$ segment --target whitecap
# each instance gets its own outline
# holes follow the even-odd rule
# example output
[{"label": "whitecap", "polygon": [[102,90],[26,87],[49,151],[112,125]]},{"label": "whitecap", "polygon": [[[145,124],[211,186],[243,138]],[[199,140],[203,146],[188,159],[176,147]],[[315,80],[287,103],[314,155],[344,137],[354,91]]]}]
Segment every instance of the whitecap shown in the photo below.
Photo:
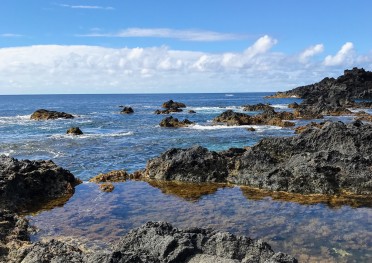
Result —
[{"label": "whitecap", "polygon": [[280,109],[288,109],[288,104],[275,104],[271,105],[272,107]]},{"label": "whitecap", "polygon": [[107,137],[121,137],[134,135],[134,132],[130,131],[131,132],[127,132],[109,133],[98,133],[100,134],[94,133],[85,133],[81,135],[63,134],[51,135],[50,138],[59,139],[63,138],[82,139],[102,138]]},{"label": "whitecap", "polygon": [[253,128],[257,131],[272,130],[279,130],[283,128],[277,126],[261,125],[238,125],[234,126],[220,125],[202,125],[197,124],[187,127],[191,129],[202,130],[211,130],[230,129],[242,129]]}]

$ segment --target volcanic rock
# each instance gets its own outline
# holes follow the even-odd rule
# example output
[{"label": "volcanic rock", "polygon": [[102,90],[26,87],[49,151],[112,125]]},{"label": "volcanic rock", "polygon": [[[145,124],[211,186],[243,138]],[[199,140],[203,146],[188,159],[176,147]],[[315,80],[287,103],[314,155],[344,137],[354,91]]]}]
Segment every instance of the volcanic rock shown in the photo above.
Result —
[{"label": "volcanic rock", "polygon": [[[177,262],[181,263],[186,262],[219,262],[223,263],[234,262],[284,262],[289,263],[298,261],[294,258],[280,252],[274,253],[270,246],[266,243],[260,240],[253,240],[244,236],[236,236],[226,232],[219,232],[209,229],[193,228],[182,230],[174,227],[168,223],[164,222],[150,222],[137,229],[131,231],[118,242],[114,248],[114,252],[110,254],[95,255],[90,257],[90,261],[98,261],[103,263],[116,262],[150,262],[163,263]],[[127,260],[131,257],[131,261]]]},{"label": "volcanic rock", "polygon": [[282,191],[306,194],[316,193],[321,194],[336,194],[346,191],[351,193],[367,195],[372,193],[372,143],[372,124],[363,124],[360,120],[347,125],[340,122],[327,122],[317,127],[311,124],[298,136],[283,138],[269,138],[263,139],[257,144],[250,148],[217,153],[201,147],[194,147],[187,149],[170,149],[158,157],[148,161],[145,171],[144,176],[152,179],[186,181],[191,182],[230,182],[235,184],[246,185],[276,191]]},{"label": "volcanic rock", "polygon": [[14,211],[14,207],[21,208],[27,207],[29,205],[35,205],[51,199],[58,198],[67,195],[72,195],[74,191],[74,186],[82,182],[76,178],[68,171],[58,166],[51,161],[39,161],[19,160],[2,155],[0,158],[0,204],[4,207],[11,207]]},{"label": "volcanic rock", "polygon": [[125,114],[130,114],[134,113],[134,109],[133,111],[132,107],[125,107],[127,106],[123,107],[123,108],[120,113]]},{"label": "volcanic rock", "polygon": [[77,135],[82,135],[83,133],[79,127],[71,127],[73,128],[69,128],[66,133],[68,134]]},{"label": "volcanic rock", "polygon": [[162,127],[175,127],[173,128],[184,127],[188,126],[190,125],[195,123],[193,122],[192,122],[187,119],[183,120],[184,121],[180,121],[176,118],[172,118],[174,117],[170,116],[165,118],[158,124]]},{"label": "volcanic rock", "polygon": [[40,110],[36,110],[31,116],[30,119],[35,120],[45,120],[62,118],[66,119],[70,119],[74,118],[74,116],[68,113],[55,111],[51,111],[43,109],[38,109]]},{"label": "volcanic rock", "polygon": [[162,106],[162,107],[167,109],[176,108],[186,108],[186,105],[184,103],[178,102],[174,102],[173,100],[169,100],[169,101],[163,103]]},{"label": "volcanic rock", "polygon": [[196,146],[189,149],[179,149],[173,148],[167,151],[160,156],[148,161],[144,175],[146,177],[151,179],[166,180],[173,180],[191,182],[225,182],[227,175],[227,159],[215,152],[209,151],[205,148],[198,146]]},{"label": "volcanic rock", "polygon": [[176,112],[181,112],[184,110],[177,108],[168,108],[170,109],[160,110],[155,110],[155,112],[153,113],[158,114],[168,114]]},{"label": "volcanic rock", "polygon": [[243,107],[243,111],[259,111],[270,110],[274,110],[274,108],[268,104],[258,103],[259,104],[251,105],[244,105]]}]

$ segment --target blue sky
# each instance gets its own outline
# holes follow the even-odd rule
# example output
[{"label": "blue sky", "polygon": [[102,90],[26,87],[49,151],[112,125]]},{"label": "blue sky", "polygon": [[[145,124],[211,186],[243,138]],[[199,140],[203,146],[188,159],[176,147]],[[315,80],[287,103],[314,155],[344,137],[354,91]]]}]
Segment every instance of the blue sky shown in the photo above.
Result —
[{"label": "blue sky", "polygon": [[291,0],[215,0],[211,1],[139,0],[134,1],[118,0],[114,1],[74,0],[49,1],[45,0],[0,0],[0,94],[81,93],[211,92],[239,92],[284,90],[318,81],[327,76],[338,76],[347,68],[358,66],[372,71],[372,15],[372,1],[330,0],[295,1]]}]

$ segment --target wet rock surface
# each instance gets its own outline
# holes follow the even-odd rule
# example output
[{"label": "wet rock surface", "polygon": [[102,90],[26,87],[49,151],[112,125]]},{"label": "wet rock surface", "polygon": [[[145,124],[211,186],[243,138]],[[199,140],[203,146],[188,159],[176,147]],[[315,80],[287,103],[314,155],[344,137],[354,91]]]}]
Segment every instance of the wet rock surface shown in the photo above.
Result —
[{"label": "wet rock surface", "polygon": [[172,100],[170,100],[168,101],[163,103],[162,106],[162,107],[167,109],[176,108],[185,108],[186,106],[185,104],[180,102],[176,102]]},{"label": "wet rock surface", "polygon": [[12,210],[21,209],[30,205],[35,205],[51,199],[58,198],[65,195],[73,194],[74,190],[74,186],[80,183],[80,180],[76,179],[69,171],[58,166],[51,161],[39,161],[19,160],[2,155],[0,159],[0,207],[7,207]]},{"label": "wet rock surface", "polygon": [[171,116],[165,118],[159,123],[160,127],[171,127],[173,128],[186,127],[192,124],[194,124],[194,122],[192,122],[187,119],[185,119],[181,121],[178,120],[178,118],[175,118]]},{"label": "wet rock surface", "polygon": [[120,113],[123,114],[130,114],[134,113],[134,111],[132,107],[130,107],[124,106]]},{"label": "wet rock surface", "polygon": [[295,124],[291,122],[285,120],[294,120],[294,115],[289,112],[277,112],[272,109],[266,109],[265,111],[259,114],[252,116],[247,114],[235,112],[231,110],[227,110],[218,116],[213,119],[213,123],[225,123],[228,125],[270,125],[284,127],[294,126]]},{"label": "wet rock surface", "polygon": [[[21,211],[32,211],[38,207],[40,207],[49,202],[67,196],[67,198],[73,194],[75,185],[81,183],[70,172],[56,165],[51,161],[39,161],[19,160],[2,155],[0,158],[0,262],[18,262],[14,255],[24,246],[29,244],[29,228],[28,221],[18,214]],[[41,262],[39,261],[23,261],[26,262]]]},{"label": "wet rock surface", "polygon": [[77,135],[82,135],[83,133],[79,127],[71,127],[73,128],[69,128],[66,133],[68,134]]},{"label": "wet rock surface", "polygon": [[274,108],[268,104],[258,103],[259,104],[251,105],[243,105],[243,111],[259,111],[270,110],[274,110]]},{"label": "wet rock surface", "polygon": [[370,157],[372,153],[372,125],[363,123],[359,121],[346,125],[340,122],[327,122],[319,128],[310,126],[297,136],[286,138],[266,138],[247,150],[243,149],[217,153],[201,147],[195,147],[188,149],[171,149],[160,156],[149,161],[144,172],[145,177],[164,180],[173,180],[195,182],[230,182],[235,184],[246,185],[277,191],[282,191],[306,194],[316,193],[323,194],[336,194],[345,190],[357,194],[372,194],[372,161]]},{"label": "wet rock surface", "polygon": [[68,113],[63,112],[53,111],[42,109],[38,109],[31,115],[30,119],[35,120],[45,120],[62,118],[65,119],[70,119],[74,118],[74,116]]}]

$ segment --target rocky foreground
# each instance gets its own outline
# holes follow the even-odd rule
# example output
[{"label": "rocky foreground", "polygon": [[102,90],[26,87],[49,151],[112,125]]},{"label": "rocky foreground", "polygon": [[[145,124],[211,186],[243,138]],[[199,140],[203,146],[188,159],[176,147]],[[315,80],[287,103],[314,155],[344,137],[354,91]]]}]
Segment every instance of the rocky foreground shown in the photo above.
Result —
[{"label": "rocky foreground", "polygon": [[[49,203],[59,204],[61,198],[65,201],[73,194],[75,185],[81,183],[70,172],[56,165],[51,161],[23,161],[0,155],[0,262],[21,262],[25,263],[48,262],[129,262],[138,263],[152,262],[156,263],[169,262],[219,262],[223,263],[238,262],[298,262],[292,257],[282,253],[274,253],[268,244],[262,241],[211,230],[197,228],[181,230],[176,228],[165,222],[150,222],[137,229],[133,230],[114,245],[113,252],[109,253],[83,251],[79,248],[60,241],[54,240],[46,242],[30,243],[29,222],[17,213],[21,211],[25,213]],[[128,175],[115,173],[109,176],[100,176],[111,178],[124,177]]]},{"label": "rocky foreground", "polygon": [[235,184],[251,186],[270,190],[306,194],[316,193],[321,194],[337,194],[345,191],[357,194],[372,195],[372,124],[364,124],[360,121],[356,121],[347,125],[341,122],[327,122],[320,126],[309,126],[297,136],[286,138],[265,138],[253,147],[245,149],[233,149],[218,153],[199,146],[188,149],[170,149],[158,157],[148,161],[146,168],[142,173],[145,178],[164,180],[172,180],[192,182],[230,182]]}]

